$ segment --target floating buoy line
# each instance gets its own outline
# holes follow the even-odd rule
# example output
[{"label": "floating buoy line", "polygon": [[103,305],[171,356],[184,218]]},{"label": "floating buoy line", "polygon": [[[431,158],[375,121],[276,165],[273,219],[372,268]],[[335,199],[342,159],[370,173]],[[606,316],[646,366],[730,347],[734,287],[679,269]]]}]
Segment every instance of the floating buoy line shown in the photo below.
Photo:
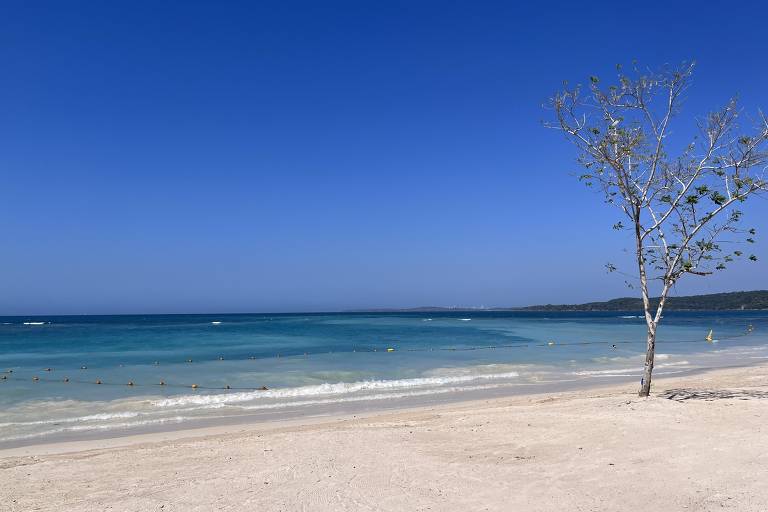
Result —
[{"label": "floating buoy line", "polygon": [[[289,356],[306,358],[312,355],[322,355],[330,353],[384,353],[407,352],[435,352],[442,351],[453,352],[540,347],[555,348],[573,346],[598,345],[605,345],[609,348],[615,350],[619,344],[645,344],[645,341],[604,341],[556,342],[551,340],[546,342],[534,343],[523,342],[519,343],[466,347],[426,347],[399,349],[390,346],[382,349],[376,348],[354,348],[344,351],[320,351],[312,353],[293,354]],[[172,383],[162,380],[150,383],[139,383],[133,380],[121,382],[105,381],[98,378],[89,380],[83,379],[73,379],[68,376],[59,379],[43,377],[32,375],[31,381],[37,383],[59,383],[88,384],[108,386],[139,387],[182,388],[200,390],[265,391],[269,389],[265,386],[250,387],[246,386],[237,387],[228,385],[218,386],[205,386],[194,383],[188,384]],[[713,329],[702,339],[674,340],[662,342],[664,344],[698,343],[737,339],[748,335],[754,332],[754,327],[750,324],[744,333],[713,340]],[[0,382],[7,381],[29,381],[30,377],[15,376],[13,368],[0,372]],[[224,361],[225,357],[221,354],[216,359],[197,361],[191,358],[184,359],[185,363]],[[233,358],[228,361],[259,360],[269,359],[269,356],[265,357],[248,356],[247,358]],[[57,372],[55,367],[45,367],[40,370],[50,374]],[[79,371],[89,371],[88,365],[80,365]],[[152,366],[160,366],[160,361],[152,361]],[[278,353],[271,357],[281,358],[282,354]],[[126,365],[118,364],[121,368]]]}]

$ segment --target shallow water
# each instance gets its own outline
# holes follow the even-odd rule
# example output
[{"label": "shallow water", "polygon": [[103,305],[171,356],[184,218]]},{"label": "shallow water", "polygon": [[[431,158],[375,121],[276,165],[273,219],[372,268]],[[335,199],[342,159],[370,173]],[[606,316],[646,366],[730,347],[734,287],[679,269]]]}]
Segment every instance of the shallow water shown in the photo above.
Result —
[{"label": "shallow water", "polygon": [[[431,403],[474,396],[507,394],[555,386],[559,389],[615,380],[639,380],[644,348],[644,322],[636,313],[464,312],[459,313],[99,316],[27,318],[0,316],[0,368],[5,379],[0,382],[0,446],[92,434],[118,435],[152,427],[176,428],[204,420],[274,414],[320,414],[346,404],[369,410],[404,403]],[[659,332],[657,375],[752,363],[768,358],[768,312],[667,312]],[[714,343],[704,341],[708,330],[714,330]]]}]

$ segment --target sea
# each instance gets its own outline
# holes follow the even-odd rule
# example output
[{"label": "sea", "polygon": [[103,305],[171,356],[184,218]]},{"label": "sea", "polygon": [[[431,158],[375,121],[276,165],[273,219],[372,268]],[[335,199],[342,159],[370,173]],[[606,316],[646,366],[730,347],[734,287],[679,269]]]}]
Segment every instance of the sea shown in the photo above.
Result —
[{"label": "sea", "polygon": [[[292,418],[301,419],[527,393],[575,389],[610,383],[640,382],[645,346],[645,323],[639,312],[544,312],[452,311],[446,312],[78,316],[0,317],[0,448],[205,426]],[[768,359],[768,311],[734,311],[730,312],[667,312],[659,329],[655,376],[685,374],[715,368],[755,364]]]}]

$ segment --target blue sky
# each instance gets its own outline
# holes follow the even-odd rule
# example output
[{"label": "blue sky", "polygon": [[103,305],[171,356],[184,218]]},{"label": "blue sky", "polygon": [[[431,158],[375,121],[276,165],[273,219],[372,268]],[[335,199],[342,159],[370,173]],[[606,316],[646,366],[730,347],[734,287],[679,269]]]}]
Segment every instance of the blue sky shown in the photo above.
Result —
[{"label": "blue sky", "polygon": [[[616,215],[574,179],[574,151],[558,133],[540,127],[550,114],[540,107],[565,79],[577,83],[592,74],[608,77],[616,64],[637,60],[652,67],[694,58],[700,64],[684,113],[702,115],[738,93],[746,110],[768,109],[765,25],[768,9],[758,2],[741,3],[726,14],[698,2],[650,2],[619,12],[614,3],[410,2],[133,2],[5,2],[0,17],[0,217],[3,239],[0,255],[0,314],[335,310],[347,308],[434,305],[509,305],[596,300],[631,294],[621,276],[604,274],[606,261],[622,262],[627,241],[610,229]],[[739,265],[720,276],[681,283],[679,293],[768,288],[768,254],[763,243],[754,248],[762,263]],[[768,201],[759,198],[746,210],[752,223],[768,232]]]}]

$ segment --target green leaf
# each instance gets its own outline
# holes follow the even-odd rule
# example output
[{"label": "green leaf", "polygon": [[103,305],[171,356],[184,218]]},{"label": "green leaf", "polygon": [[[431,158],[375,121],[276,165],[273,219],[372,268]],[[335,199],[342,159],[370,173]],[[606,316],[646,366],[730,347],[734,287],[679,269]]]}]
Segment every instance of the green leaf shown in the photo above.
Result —
[{"label": "green leaf", "polygon": [[727,198],[718,192],[716,191],[710,195],[710,198],[715,204],[720,205],[724,204],[726,202]]}]

